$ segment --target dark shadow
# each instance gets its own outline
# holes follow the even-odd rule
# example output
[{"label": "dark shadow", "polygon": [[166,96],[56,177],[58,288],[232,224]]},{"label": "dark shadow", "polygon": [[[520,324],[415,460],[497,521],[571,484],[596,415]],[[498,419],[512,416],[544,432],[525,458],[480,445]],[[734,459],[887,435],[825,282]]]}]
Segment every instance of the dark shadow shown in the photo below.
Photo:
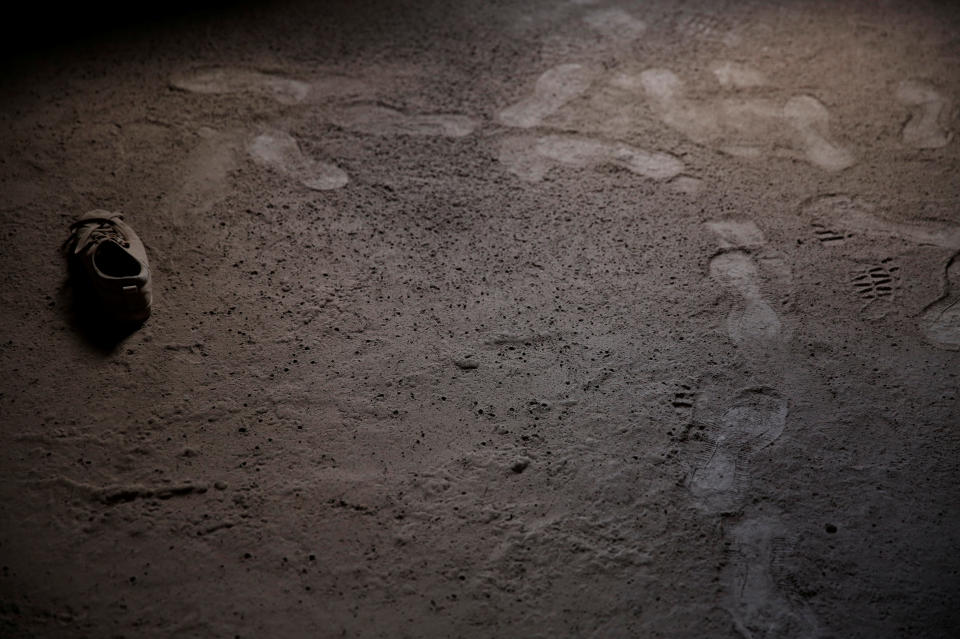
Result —
[{"label": "dark shadow", "polygon": [[239,12],[251,6],[269,4],[268,0],[170,0],[166,2],[140,3],[88,2],[27,3],[19,5],[16,15],[10,12],[5,36],[0,42],[0,57],[7,66],[41,56],[51,55],[56,59],[78,46],[92,45],[114,39],[131,39],[143,34],[170,29],[175,30],[185,25]]},{"label": "dark shadow", "polygon": [[60,308],[64,309],[68,316],[68,321],[76,333],[87,343],[102,355],[108,355],[115,351],[125,340],[142,326],[143,322],[118,321],[107,314],[94,291],[77,267],[71,266],[68,270],[68,277],[60,288]]}]

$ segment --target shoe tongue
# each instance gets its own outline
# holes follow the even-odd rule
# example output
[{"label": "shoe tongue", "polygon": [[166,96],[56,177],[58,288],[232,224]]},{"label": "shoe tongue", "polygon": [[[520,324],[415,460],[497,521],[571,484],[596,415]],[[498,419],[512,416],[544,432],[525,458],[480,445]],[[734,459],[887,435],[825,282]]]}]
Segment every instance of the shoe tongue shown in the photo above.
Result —
[{"label": "shoe tongue", "polygon": [[87,240],[95,228],[97,228],[95,224],[87,224],[78,229],[74,249],[74,253],[75,255],[81,252],[85,247]]}]

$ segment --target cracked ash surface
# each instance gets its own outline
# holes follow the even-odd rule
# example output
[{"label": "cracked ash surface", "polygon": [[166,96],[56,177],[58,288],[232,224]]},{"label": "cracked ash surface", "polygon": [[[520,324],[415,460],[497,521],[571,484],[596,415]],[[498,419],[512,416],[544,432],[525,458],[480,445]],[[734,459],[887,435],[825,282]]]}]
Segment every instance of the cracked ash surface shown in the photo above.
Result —
[{"label": "cracked ash surface", "polygon": [[[956,142],[960,14],[946,5],[909,2],[580,2],[252,4],[81,40],[31,54],[3,79],[0,97],[0,212],[4,228],[0,296],[0,634],[6,637],[950,637],[958,627],[960,288],[960,145]],[[94,207],[122,211],[147,244],[154,277],[154,314],[138,332],[110,341],[74,320],[59,247],[72,217]]]}]

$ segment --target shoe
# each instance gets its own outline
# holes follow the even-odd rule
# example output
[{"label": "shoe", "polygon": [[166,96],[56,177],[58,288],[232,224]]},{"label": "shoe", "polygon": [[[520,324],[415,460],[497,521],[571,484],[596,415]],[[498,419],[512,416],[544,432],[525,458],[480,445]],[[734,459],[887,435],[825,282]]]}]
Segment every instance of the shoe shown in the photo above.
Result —
[{"label": "shoe", "polygon": [[144,245],[130,226],[124,223],[121,215],[103,210],[94,210],[80,216],[71,226],[71,235],[64,245],[64,250],[75,272],[89,288],[98,303],[98,309],[106,316],[118,321],[129,322],[142,322],[150,316],[152,298],[150,273]]}]

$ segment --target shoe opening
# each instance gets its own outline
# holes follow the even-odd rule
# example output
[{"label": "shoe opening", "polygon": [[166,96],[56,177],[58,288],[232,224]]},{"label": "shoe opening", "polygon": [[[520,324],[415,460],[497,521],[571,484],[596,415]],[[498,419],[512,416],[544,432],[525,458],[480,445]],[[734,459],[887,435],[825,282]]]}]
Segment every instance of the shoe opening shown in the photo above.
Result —
[{"label": "shoe opening", "polygon": [[103,241],[97,248],[94,258],[94,264],[101,273],[109,277],[133,277],[139,275],[141,271],[141,265],[139,261],[119,245],[111,241]]}]

